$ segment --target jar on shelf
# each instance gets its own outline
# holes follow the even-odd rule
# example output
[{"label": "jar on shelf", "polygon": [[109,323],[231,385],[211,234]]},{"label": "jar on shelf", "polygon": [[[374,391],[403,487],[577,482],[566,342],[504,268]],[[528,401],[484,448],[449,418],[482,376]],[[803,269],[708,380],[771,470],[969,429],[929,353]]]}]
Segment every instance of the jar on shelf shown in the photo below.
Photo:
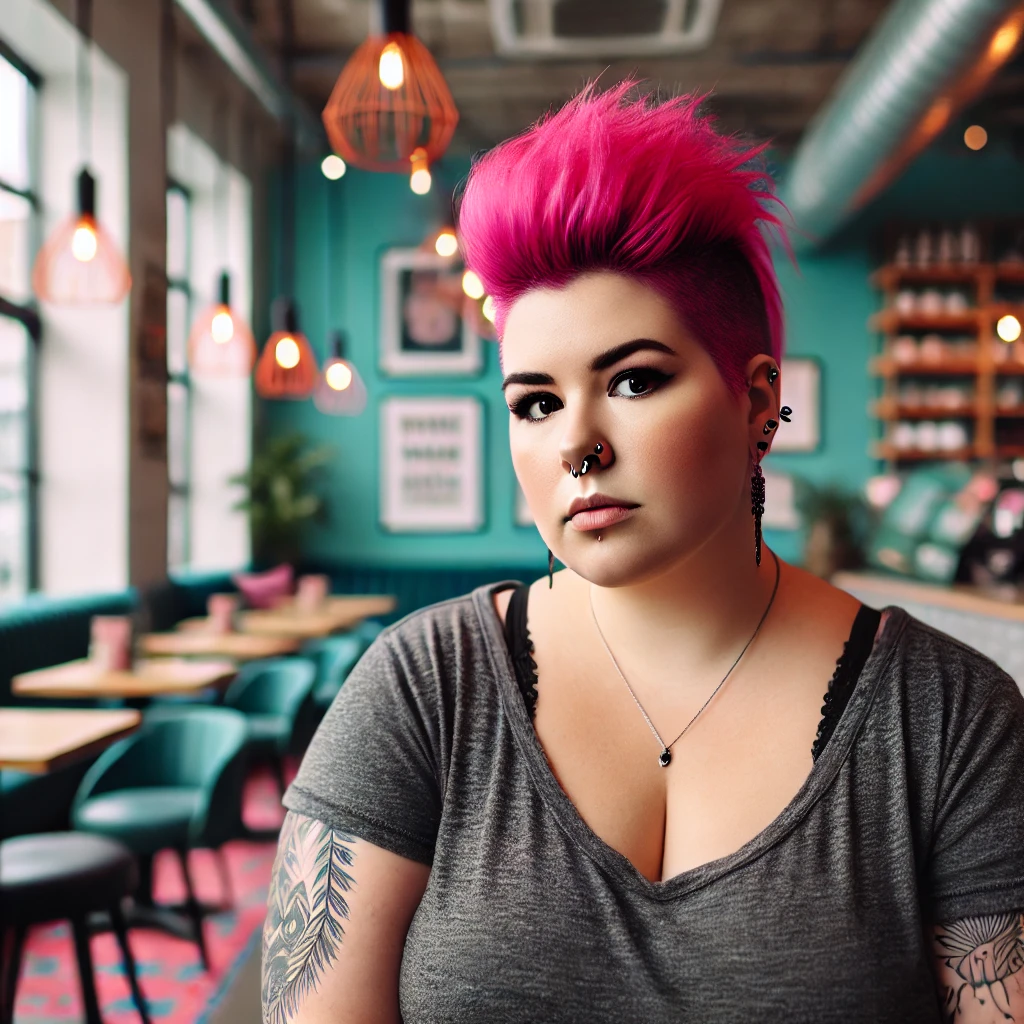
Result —
[{"label": "jar on shelf", "polygon": [[927,267],[932,264],[934,256],[933,238],[931,232],[927,229],[921,229],[918,233],[915,239],[914,252],[915,262],[918,267]]},{"label": "jar on shelf", "polygon": [[898,238],[893,257],[893,262],[896,266],[903,267],[909,267],[911,263],[912,252],[911,247],[911,238],[907,235],[902,235]]},{"label": "jar on shelf", "polygon": [[917,303],[918,301],[916,292],[911,289],[902,289],[895,294],[893,305],[897,312],[904,315],[909,315],[914,313],[918,307]]},{"label": "jar on shelf", "polygon": [[1006,380],[1000,383],[996,391],[995,400],[997,408],[1011,408],[1024,404],[1024,386],[1020,380]]},{"label": "jar on shelf", "polygon": [[916,431],[916,442],[917,448],[923,451],[936,451],[939,447],[939,441],[940,437],[939,426],[936,422],[928,420],[923,420],[917,424]]},{"label": "jar on shelf", "polygon": [[890,340],[889,347],[889,354],[897,363],[908,364],[916,362],[919,356],[919,346],[916,338],[911,335],[901,335]]},{"label": "jar on shelf", "polygon": [[950,226],[942,229],[939,234],[936,251],[937,262],[941,264],[951,264],[958,260],[960,251],[956,234]]},{"label": "jar on shelf", "polygon": [[945,312],[949,314],[955,315],[966,313],[970,307],[970,304],[966,293],[958,289],[954,289],[947,292],[945,296]]},{"label": "jar on shelf", "polygon": [[981,257],[981,249],[980,236],[976,227],[971,224],[965,224],[961,227],[959,240],[960,246],[960,260],[964,263],[977,263]]},{"label": "jar on shelf", "polygon": [[888,434],[889,443],[896,449],[902,451],[910,450],[916,447],[916,431],[913,423],[902,421],[891,423]]},{"label": "jar on shelf", "polygon": [[922,361],[929,362],[941,362],[947,357],[947,348],[944,340],[941,335],[935,334],[928,334],[923,337],[919,344],[919,356]]},{"label": "jar on shelf", "polygon": [[945,309],[945,301],[942,292],[935,288],[927,288],[921,292],[917,299],[917,307],[919,312],[931,315],[941,314]]},{"label": "jar on shelf", "polygon": [[938,448],[945,452],[954,451],[966,447],[969,442],[968,430],[960,421],[945,421],[938,425]]}]

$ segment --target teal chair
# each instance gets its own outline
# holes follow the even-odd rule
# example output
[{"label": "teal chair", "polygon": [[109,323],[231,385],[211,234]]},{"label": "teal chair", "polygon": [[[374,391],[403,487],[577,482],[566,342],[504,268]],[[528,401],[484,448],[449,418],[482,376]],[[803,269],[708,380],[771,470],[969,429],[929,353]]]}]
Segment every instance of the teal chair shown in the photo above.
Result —
[{"label": "teal chair", "polygon": [[316,679],[309,699],[302,703],[289,752],[300,756],[309,744],[321,720],[342,686],[349,673],[365,651],[367,645],[364,638],[355,632],[347,632],[309,641],[302,646],[301,654],[311,659],[317,666]]},{"label": "teal chair", "polygon": [[[139,731],[107,749],[87,772],[75,796],[71,811],[72,828],[119,840],[138,856],[141,882],[136,900],[142,912],[133,916],[133,922],[154,925],[197,942],[204,968],[210,967],[202,927],[203,908],[198,904],[188,865],[187,851],[196,847],[217,849],[225,842],[243,834],[241,806],[249,728],[245,716],[232,709],[199,707],[161,708],[146,713]],[[156,851],[172,848],[180,860],[188,895],[184,908],[193,927],[182,933],[180,918],[159,913],[152,900],[152,863]]]},{"label": "teal chair", "polygon": [[305,705],[310,702],[317,675],[317,665],[307,657],[283,657],[250,662],[242,668],[224,696],[224,705],[244,713],[249,727],[248,752],[250,760],[270,761],[282,796],[286,787],[284,772],[284,757],[293,749]]}]

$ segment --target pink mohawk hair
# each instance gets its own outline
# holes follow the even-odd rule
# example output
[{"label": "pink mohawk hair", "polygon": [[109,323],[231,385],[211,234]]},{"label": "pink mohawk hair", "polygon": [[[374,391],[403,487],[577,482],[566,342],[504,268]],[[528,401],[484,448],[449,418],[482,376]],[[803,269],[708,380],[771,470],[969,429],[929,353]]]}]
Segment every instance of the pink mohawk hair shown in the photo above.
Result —
[{"label": "pink mohawk hair", "polygon": [[745,365],[752,356],[766,352],[779,361],[784,347],[783,312],[768,236],[774,230],[785,239],[781,220],[769,207],[778,201],[768,172],[756,164],[767,144],[752,147],[715,131],[712,119],[698,112],[704,96],[681,96],[651,105],[645,96],[629,101],[625,97],[638,83],[630,78],[599,94],[594,81],[559,110],[475,160],[458,207],[459,234],[466,265],[477,273],[495,304],[495,326],[501,339],[511,305],[524,293],[536,287],[563,287],[583,272],[606,269],[631,275],[654,287],[670,301],[683,322],[713,358],[731,394],[745,388]]}]

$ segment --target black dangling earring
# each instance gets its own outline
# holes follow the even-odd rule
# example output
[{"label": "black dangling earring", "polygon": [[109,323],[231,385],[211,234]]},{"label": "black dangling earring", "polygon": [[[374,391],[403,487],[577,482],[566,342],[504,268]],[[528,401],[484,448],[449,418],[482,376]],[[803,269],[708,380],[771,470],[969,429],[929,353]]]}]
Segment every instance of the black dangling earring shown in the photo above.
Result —
[{"label": "black dangling earring", "polygon": [[553,586],[554,556],[550,549],[548,549],[548,564],[549,586],[550,590]]},{"label": "black dangling earring", "polygon": [[755,560],[758,567],[761,563],[761,548],[762,542],[761,519],[765,509],[765,482],[759,462],[754,463],[754,473],[751,479],[751,493],[752,513],[754,517]]}]

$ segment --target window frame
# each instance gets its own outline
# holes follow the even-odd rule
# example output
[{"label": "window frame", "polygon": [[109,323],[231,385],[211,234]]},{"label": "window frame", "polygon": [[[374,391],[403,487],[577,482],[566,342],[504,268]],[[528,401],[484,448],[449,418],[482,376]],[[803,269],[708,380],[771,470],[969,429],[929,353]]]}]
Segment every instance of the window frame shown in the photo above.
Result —
[{"label": "window frame", "polygon": [[[0,316],[20,323],[25,330],[29,340],[26,374],[27,404],[25,414],[25,465],[24,469],[26,514],[25,557],[25,596],[39,590],[40,580],[39,493],[40,481],[39,458],[39,353],[43,338],[42,324],[34,295],[20,304],[0,293]],[[32,209],[27,257],[29,270],[41,243],[41,226],[39,190],[39,92],[43,79],[9,46],[0,38],[0,56],[25,78],[28,84],[26,117],[27,135],[28,188],[20,188],[0,178],[0,190],[25,199]]]},{"label": "window frame", "polygon": [[[166,275],[168,300],[172,292],[183,294],[186,300],[184,369],[172,372],[169,364],[167,368],[168,410],[170,410],[170,388],[175,385],[184,387],[186,399],[184,413],[184,478],[182,482],[173,481],[170,474],[170,459],[168,453],[168,513],[170,509],[170,502],[177,500],[183,505],[185,512],[182,559],[180,564],[172,565],[168,545],[167,564],[169,571],[186,570],[191,561],[191,516],[190,509],[192,490],[191,472],[192,438],[191,427],[193,392],[188,365],[187,345],[194,314],[194,297],[191,283],[193,227],[192,220],[192,192],[190,187],[168,174],[165,193],[178,192],[185,200],[185,263],[182,276]],[[170,447],[170,420],[169,416],[168,447]],[[168,532],[170,529],[170,515],[168,514]],[[168,356],[171,350],[168,344]]]}]

